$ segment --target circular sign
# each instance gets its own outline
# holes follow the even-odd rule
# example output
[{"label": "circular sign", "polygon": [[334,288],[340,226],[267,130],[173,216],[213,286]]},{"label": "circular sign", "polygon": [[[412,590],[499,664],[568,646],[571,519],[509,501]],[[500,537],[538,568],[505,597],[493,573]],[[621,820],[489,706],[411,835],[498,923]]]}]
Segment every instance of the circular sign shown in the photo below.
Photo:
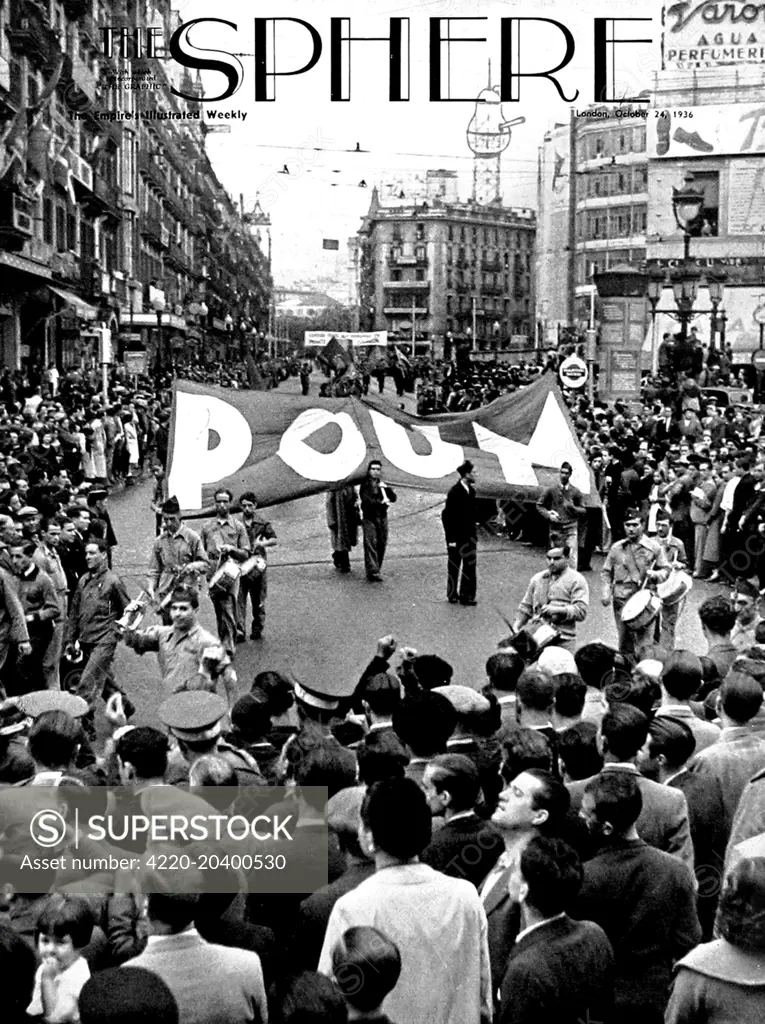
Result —
[{"label": "circular sign", "polygon": [[765,350],[757,350],[752,353],[751,360],[752,364],[757,371],[761,372],[765,370]]},{"label": "circular sign", "polygon": [[760,324],[765,324],[765,303],[756,307],[753,312],[753,319],[755,323]]},{"label": "circular sign", "polygon": [[563,385],[570,388],[580,388],[586,383],[588,375],[588,368],[585,362],[579,356],[573,355],[563,360],[559,369],[559,376]]}]

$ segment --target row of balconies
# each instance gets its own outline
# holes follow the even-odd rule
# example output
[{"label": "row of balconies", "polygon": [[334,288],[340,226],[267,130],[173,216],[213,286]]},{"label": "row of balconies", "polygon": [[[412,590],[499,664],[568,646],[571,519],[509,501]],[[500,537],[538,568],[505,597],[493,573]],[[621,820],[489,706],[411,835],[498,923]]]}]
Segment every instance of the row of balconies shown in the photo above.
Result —
[{"label": "row of balconies", "polygon": [[430,282],[426,281],[384,281],[383,288],[387,290],[402,291],[428,291],[430,288]]},{"label": "row of balconies", "polygon": [[58,32],[51,26],[47,9],[32,0],[16,0],[10,9],[6,33],[12,50],[24,56],[37,66],[49,65],[54,66],[61,51]]}]

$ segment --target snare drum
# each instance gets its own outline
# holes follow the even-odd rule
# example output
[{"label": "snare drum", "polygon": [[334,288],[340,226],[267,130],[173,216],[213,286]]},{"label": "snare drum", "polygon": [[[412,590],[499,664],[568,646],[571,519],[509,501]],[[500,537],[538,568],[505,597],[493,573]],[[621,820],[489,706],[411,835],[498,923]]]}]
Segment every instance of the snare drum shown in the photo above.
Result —
[{"label": "snare drum", "polygon": [[255,578],[263,574],[266,568],[266,560],[260,555],[255,554],[241,564],[240,570],[243,577]]},{"label": "snare drum", "polygon": [[661,600],[649,590],[644,589],[638,591],[626,602],[621,611],[621,620],[625,627],[634,631],[642,630],[655,620],[662,606]]},{"label": "snare drum", "polygon": [[209,591],[211,596],[224,596],[231,593],[241,573],[241,568],[239,564],[232,559],[227,559],[217,570],[211,578],[209,584]]},{"label": "snare drum", "polygon": [[688,573],[681,571],[672,571],[667,580],[657,586],[657,595],[661,600],[664,605],[669,606],[675,605],[687,595],[692,588],[693,584],[692,578]]},{"label": "snare drum", "polygon": [[557,641],[560,636],[558,630],[547,622],[543,622],[536,618],[534,618],[527,623],[519,632],[524,634],[530,638],[536,646],[537,650],[541,650],[546,646]]}]

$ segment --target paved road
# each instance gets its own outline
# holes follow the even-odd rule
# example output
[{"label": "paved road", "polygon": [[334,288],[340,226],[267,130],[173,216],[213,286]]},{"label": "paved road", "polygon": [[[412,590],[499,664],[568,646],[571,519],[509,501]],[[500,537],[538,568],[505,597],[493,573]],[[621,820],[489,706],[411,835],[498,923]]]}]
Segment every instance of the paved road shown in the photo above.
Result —
[{"label": "paved road", "polygon": [[[338,677],[355,679],[374,652],[376,639],[389,632],[421,653],[438,653],[455,666],[455,682],[476,686],[482,682],[484,662],[507,631],[499,612],[511,618],[530,576],[544,566],[544,552],[488,535],[479,538],[478,607],[468,609],[445,601],[446,554],[439,515],[443,501],[436,495],[401,489],[390,514],[390,543],[381,585],[366,582],[360,546],[352,556],[353,573],[347,577],[336,573],[331,562],[322,495],[274,507],[269,512],[280,542],[269,556],[269,589],[266,630],[262,641],[250,641],[237,649],[236,666],[243,690],[247,690],[255,673],[268,669],[285,670],[301,681],[318,683]],[[120,547],[115,551],[115,568],[124,578],[132,596],[142,588],[154,530],[154,517],[150,509],[151,485],[147,483],[114,495],[109,502]],[[155,655],[139,656],[122,647],[116,660],[119,676],[138,706],[136,723],[153,722],[161,698]],[[598,579],[599,559],[595,558],[595,572],[586,575],[594,592],[589,618],[579,629],[580,641],[598,639],[614,644],[616,635],[610,611],[600,606]],[[695,586],[679,626],[678,645],[703,653],[705,648],[694,609],[715,588],[705,584]],[[214,627],[213,608],[205,596],[201,610],[203,625]]]}]

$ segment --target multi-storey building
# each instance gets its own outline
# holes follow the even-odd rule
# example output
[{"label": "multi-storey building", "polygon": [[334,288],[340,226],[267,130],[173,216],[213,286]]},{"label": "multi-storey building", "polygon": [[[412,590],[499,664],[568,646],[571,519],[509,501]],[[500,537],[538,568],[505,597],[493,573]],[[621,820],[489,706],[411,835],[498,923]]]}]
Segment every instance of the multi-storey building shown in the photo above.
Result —
[{"label": "multi-storey building", "polygon": [[573,111],[569,123],[557,125],[546,134],[539,152],[538,194],[537,307],[539,327],[552,339],[560,326],[583,327],[589,322],[593,292],[592,275],[619,265],[642,267],[646,257],[646,231],[648,200],[648,158],[646,150],[646,119],[643,107],[598,106]]},{"label": "multi-storey building", "polygon": [[[118,10],[104,0],[10,0],[0,10],[0,360],[9,367],[57,362],[63,368],[96,358],[92,326],[100,322],[111,328],[117,359],[128,351],[144,354],[143,365],[166,364],[173,349],[188,347],[219,352],[267,319],[270,285],[268,262],[243,222],[241,205],[230,198],[216,176],[205,150],[205,128],[196,97],[202,85],[172,61],[138,55],[134,48],[105,57],[101,27],[118,25],[141,32],[152,26],[165,41],[180,23],[168,0],[155,0],[151,8],[132,0]],[[171,95],[170,81],[191,99]]]},{"label": "multi-storey building", "polygon": [[[382,202],[376,189],[359,233],[359,293],[360,325],[362,330],[387,330],[390,339],[414,345],[418,353],[461,344],[482,350],[533,347],[533,255],[536,219],[532,210],[448,200],[449,189],[436,187],[440,172],[428,172],[428,198],[417,201],[396,200],[389,205]],[[451,172],[444,172],[445,181],[451,181]]]},{"label": "multi-storey building", "polygon": [[[765,188],[765,117],[763,111],[765,92],[761,64],[728,64],[739,50],[728,50],[731,38],[738,35],[736,10],[742,5],[728,4],[720,16],[719,33],[726,46],[701,50],[704,28],[677,18],[684,49],[673,44],[674,23],[668,12],[665,31],[668,67],[658,74],[649,127],[649,207],[647,253],[649,268],[661,267],[667,275],[667,286],[658,304],[657,336],[678,330],[678,322],[667,314],[675,309],[669,274],[682,268],[684,253],[683,235],[675,220],[672,204],[673,189],[688,186],[704,195],[702,214],[690,230],[689,256],[702,275],[693,322],[703,343],[711,341],[713,319],[705,283],[723,277],[725,288],[721,309],[725,314],[725,337],[738,361],[747,362],[752,351],[760,346],[760,331],[751,314],[765,301]],[[669,59],[675,53],[719,66],[703,67]],[[719,342],[724,322],[720,317],[713,335]]]}]

